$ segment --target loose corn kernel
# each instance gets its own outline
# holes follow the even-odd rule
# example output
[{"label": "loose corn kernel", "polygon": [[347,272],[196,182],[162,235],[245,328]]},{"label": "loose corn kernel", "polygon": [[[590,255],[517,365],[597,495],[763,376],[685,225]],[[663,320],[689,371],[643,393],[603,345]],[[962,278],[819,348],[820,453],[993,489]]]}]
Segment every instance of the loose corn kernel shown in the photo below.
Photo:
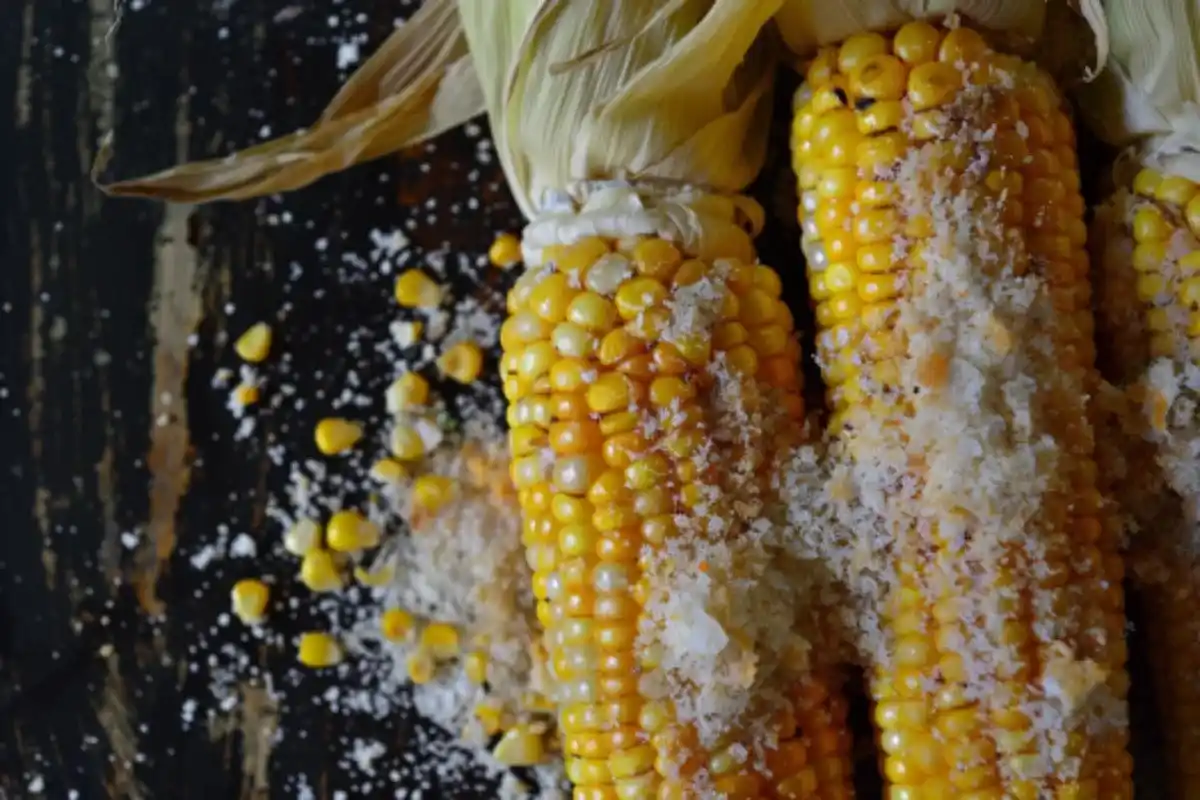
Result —
[{"label": "loose corn kernel", "polygon": [[379,527],[369,521],[359,511],[344,509],[333,514],[326,526],[326,541],[329,548],[337,552],[351,553],[378,546],[380,539]]},{"label": "loose corn kernel", "polygon": [[253,384],[241,383],[234,389],[233,396],[234,402],[239,406],[245,407],[257,403],[260,398],[260,392],[259,387]]},{"label": "loose corn kernel", "polygon": [[258,624],[263,621],[267,603],[269,598],[269,587],[259,579],[243,579],[236,583],[231,592],[231,601],[234,614],[244,623],[248,625]]},{"label": "loose corn kernel", "polygon": [[412,614],[405,610],[396,608],[386,610],[381,616],[380,626],[383,636],[390,641],[397,642],[406,640],[415,628],[415,620]]},{"label": "loose corn kernel", "polygon": [[428,381],[418,373],[408,372],[396,379],[387,390],[386,403],[388,411],[393,414],[425,405],[428,401],[430,389]]},{"label": "loose corn kernel", "polygon": [[353,447],[363,436],[363,427],[355,422],[340,418],[326,418],[317,423],[314,434],[314,440],[320,452],[325,455],[334,455],[344,453]]},{"label": "loose corn kernel", "polygon": [[397,460],[392,458],[382,458],[374,463],[370,470],[370,476],[377,481],[387,484],[398,483],[408,476],[408,472],[405,466]]},{"label": "loose corn kernel", "polygon": [[368,587],[375,588],[386,586],[390,582],[394,576],[394,570],[392,566],[387,564],[383,564],[369,569],[359,566],[355,566],[353,570],[353,574],[356,580],[363,585]]},{"label": "loose corn kernel", "polygon": [[432,657],[440,661],[448,660],[457,657],[460,651],[458,631],[451,624],[434,622],[428,625],[423,629],[420,638],[421,648],[430,653]]},{"label": "loose corn kernel", "polygon": [[493,754],[497,761],[507,766],[532,766],[540,763],[545,754],[543,736],[529,725],[518,725],[505,733],[494,749]]},{"label": "loose corn kernel", "polygon": [[435,666],[432,655],[425,648],[421,647],[411,653],[406,660],[407,672],[410,680],[417,685],[427,684],[433,677]]},{"label": "loose corn kernel", "polygon": [[268,323],[260,322],[253,325],[242,334],[236,341],[234,345],[235,351],[240,358],[249,363],[259,363],[265,360],[269,354],[272,338],[272,331]]},{"label": "loose corn kernel", "polygon": [[323,632],[307,632],[301,635],[298,647],[298,660],[306,666],[314,668],[322,668],[336,665],[342,661],[344,654],[339,642],[330,634]]},{"label": "loose corn kernel", "polygon": [[398,277],[395,283],[394,296],[399,305],[406,308],[417,308],[430,309],[435,308],[442,302],[442,287],[420,269],[410,269]]},{"label": "loose corn kernel", "polygon": [[478,378],[482,369],[483,359],[483,353],[479,345],[473,342],[466,341],[455,344],[448,349],[438,358],[437,365],[442,373],[456,382],[463,384],[470,384]]},{"label": "loose corn kernel", "polygon": [[488,258],[491,264],[502,269],[507,269],[517,264],[522,260],[521,245],[519,238],[511,233],[501,233],[496,238],[488,250]]},{"label": "loose corn kernel", "polygon": [[488,658],[486,653],[482,651],[473,651],[468,653],[464,661],[464,670],[469,681],[478,684],[486,683],[487,678]]},{"label": "loose corn kernel", "polygon": [[453,498],[457,484],[452,478],[434,475],[424,475],[415,480],[413,486],[413,502],[415,509],[432,516],[442,509],[449,500]]},{"label": "loose corn kernel", "polygon": [[416,429],[411,426],[403,424],[398,424],[393,427],[390,438],[390,449],[393,456],[401,461],[415,461],[420,459],[424,456],[426,451],[424,441]]},{"label": "loose corn kernel", "polygon": [[302,557],[319,548],[321,539],[321,529],[318,521],[308,518],[300,518],[285,533],[283,542],[286,550],[294,555]]},{"label": "loose corn kernel", "polygon": [[480,723],[484,733],[490,736],[500,732],[502,728],[503,718],[503,713],[501,708],[494,703],[490,702],[485,702],[477,705],[474,709],[474,713],[476,718]]},{"label": "loose corn kernel", "polygon": [[302,583],[313,592],[328,592],[340,590],[343,585],[343,579],[331,553],[325,550],[315,549],[305,555],[301,564],[299,577]]}]

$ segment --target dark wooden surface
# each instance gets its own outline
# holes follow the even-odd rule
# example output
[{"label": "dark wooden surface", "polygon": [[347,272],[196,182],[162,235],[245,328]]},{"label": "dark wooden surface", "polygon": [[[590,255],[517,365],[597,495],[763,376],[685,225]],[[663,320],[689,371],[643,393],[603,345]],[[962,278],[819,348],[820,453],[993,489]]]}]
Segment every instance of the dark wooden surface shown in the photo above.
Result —
[{"label": "dark wooden surface", "polygon": [[[415,5],[395,0],[292,2],[285,0],[116,0],[5,0],[0,12],[0,797],[297,797],[307,785],[315,797],[392,795],[388,771],[411,785],[403,758],[430,729],[402,714],[379,720],[332,712],[317,699],[333,679],[295,669],[288,637],[313,622],[309,609],[273,603],[280,637],[264,643],[222,620],[234,580],[265,573],[288,585],[295,567],[267,555],[194,568],[190,558],[227,532],[250,534],[265,554],[280,531],[262,515],[267,495],[283,474],[264,455],[267,444],[283,442],[294,457],[310,457],[307,430],[354,365],[341,320],[372,323],[386,338],[390,280],[344,267],[354,255],[370,261],[372,230],[406,230],[413,259],[448,246],[477,258],[496,232],[519,224],[495,164],[479,164],[480,134],[454,133],[403,162],[393,160],[356,169],[289,197],[199,210],[104,198],[86,179],[102,131],[115,131],[115,173],[128,176],[198,157],[224,153],[311,122],[348,73],[337,65],[347,43],[360,41],[363,56]],[[223,393],[209,387],[216,369],[235,365],[226,339],[260,318],[278,321],[283,377],[312,402],[298,412],[276,392],[259,412],[255,435],[237,442]],[[373,784],[343,762],[354,738],[386,744]],[[226,687],[240,702],[224,710],[209,688],[215,673],[241,660]],[[432,784],[424,796],[466,796],[469,791]],[[468,198],[479,198],[482,209],[454,208]]]},{"label": "dark wooden surface", "polygon": [[[386,333],[390,280],[344,266],[372,259],[371,231],[405,230],[414,260],[439,250],[479,257],[498,230],[514,230],[520,222],[480,133],[454,133],[409,155],[349,171],[288,197],[195,210],[104,198],[86,179],[102,131],[115,131],[114,173],[128,177],[190,158],[224,153],[309,123],[348,72],[337,65],[349,42],[360,42],[364,56],[414,4],[397,0],[115,0],[48,0],[4,0],[0,16],[0,798],[297,797],[308,786],[315,797],[392,796],[393,785],[413,785],[413,769],[404,759],[431,730],[406,714],[379,720],[333,712],[318,699],[333,679],[296,670],[287,638],[313,621],[312,610],[274,599],[277,638],[262,642],[221,621],[234,580],[266,573],[288,587],[294,567],[269,553],[278,530],[262,513],[283,472],[266,457],[266,446],[281,442],[290,457],[306,457],[307,434],[325,399],[343,384],[357,357],[345,351],[347,321]],[[227,339],[260,318],[278,322],[283,379],[312,401],[302,411],[276,394],[259,410],[256,433],[242,442],[211,380],[218,368],[233,366]],[[760,193],[776,221],[760,248],[781,270],[802,325],[806,308],[794,240],[792,180],[785,170],[760,182]],[[218,539],[242,532],[255,538],[263,555],[195,569],[191,558]],[[355,738],[386,744],[374,782],[346,765],[345,752]],[[239,702],[225,709],[210,688],[216,673],[229,675],[223,688]],[[775,163],[787,164],[785,123],[775,135]],[[425,797],[468,796],[468,789],[431,785]],[[389,374],[382,367],[366,382],[378,390]],[[868,780],[862,796],[878,796],[878,784]],[[791,107],[783,90],[780,114]]]}]

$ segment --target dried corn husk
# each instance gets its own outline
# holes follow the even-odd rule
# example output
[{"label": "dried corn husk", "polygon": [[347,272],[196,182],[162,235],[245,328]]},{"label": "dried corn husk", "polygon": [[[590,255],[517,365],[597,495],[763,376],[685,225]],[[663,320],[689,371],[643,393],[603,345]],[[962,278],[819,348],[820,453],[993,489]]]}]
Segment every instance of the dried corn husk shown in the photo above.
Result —
[{"label": "dried corn husk", "polygon": [[542,194],[582,180],[619,179],[689,183],[725,192],[739,191],[758,173],[764,155],[772,61],[757,34],[780,5],[780,0],[611,0],[602,4],[585,0],[459,0],[460,12],[485,93],[500,156],[523,211],[532,218]]},{"label": "dried corn husk", "polygon": [[92,173],[101,189],[113,195],[140,196],[187,203],[242,199],[297,189],[347,167],[391,153],[436,136],[482,112],[483,100],[467,49],[454,0],[427,0],[423,7],[404,25],[351,77],[312,127],[234,154],[228,157],[183,165],[146,177],[105,184],[101,174],[111,154],[111,142],[105,142]]},{"label": "dried corn husk", "polygon": [[1103,5],[1110,29],[1111,53],[1106,71],[1080,94],[1080,114],[1100,138],[1113,145],[1130,148],[1121,163],[1131,169],[1146,165],[1200,182],[1200,3],[1195,0],[1104,0]]},{"label": "dried corn husk", "polygon": [[958,15],[972,24],[1004,36],[1006,48],[1033,52],[1037,43],[1045,39],[1049,45],[1042,53],[1053,72],[1060,65],[1075,65],[1091,61],[1095,70],[1102,66],[1108,53],[1104,19],[1099,0],[1080,0],[1070,3],[1060,0],[785,0],[777,18],[782,36],[792,51],[802,56],[810,55],[817,47],[836,43],[860,31],[887,31],[914,19],[935,19]]}]

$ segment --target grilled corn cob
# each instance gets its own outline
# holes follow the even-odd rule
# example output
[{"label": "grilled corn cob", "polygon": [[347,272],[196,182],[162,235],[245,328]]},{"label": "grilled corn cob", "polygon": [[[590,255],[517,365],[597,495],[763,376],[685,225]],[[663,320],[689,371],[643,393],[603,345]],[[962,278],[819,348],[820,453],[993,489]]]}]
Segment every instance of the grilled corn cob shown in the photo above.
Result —
[{"label": "grilled corn cob", "polygon": [[[750,742],[727,736],[713,751],[703,752],[694,728],[676,723],[670,702],[645,697],[639,685],[642,672],[654,666],[654,648],[637,644],[648,594],[647,559],[679,545],[685,525],[716,516],[733,498],[711,497],[724,465],[702,462],[713,433],[711,407],[715,369],[776,393],[795,438],[805,414],[790,311],[780,299],[780,281],[770,268],[733,259],[699,260],[657,237],[623,240],[586,237],[546,253],[546,266],[526,273],[509,294],[509,317],[501,332],[504,390],[508,400],[513,479],[524,514],[524,537],[553,677],[567,764],[577,800],[699,797],[704,786],[723,797],[840,798],[851,796],[843,702],[818,681],[794,688],[793,710],[778,709],[771,724],[778,743],[756,759]],[[673,332],[680,318],[708,320]]]},{"label": "grilled corn cob", "polygon": [[[810,289],[819,328],[818,355],[829,390],[833,427],[861,473],[892,469],[878,443],[891,442],[901,467],[889,502],[891,585],[884,600],[883,644],[874,654],[872,692],[890,798],[1132,797],[1131,764],[1126,752],[1123,605],[1115,529],[1104,513],[1085,398],[1096,383],[1083,214],[1073,130],[1052,81],[1030,64],[995,51],[972,29],[911,22],[890,34],[858,33],[814,56],[797,99],[792,136]],[[1053,440],[1054,466],[1039,466],[1036,450]],[[1027,516],[1015,522],[1011,505],[1019,499]],[[1012,469],[1013,459],[1026,459],[1030,473]]]},{"label": "grilled corn cob", "polygon": [[1126,418],[1127,437],[1120,441],[1128,475],[1119,499],[1138,527],[1133,546],[1136,584],[1143,601],[1155,692],[1164,726],[1167,770],[1173,797],[1200,797],[1200,768],[1192,758],[1193,744],[1200,741],[1200,684],[1196,680],[1200,658],[1200,625],[1191,609],[1200,594],[1200,561],[1194,546],[1195,503],[1200,491],[1195,481],[1196,404],[1200,387],[1196,371],[1200,358],[1200,186],[1185,177],[1143,169],[1096,214],[1097,308],[1107,371],[1135,402],[1132,418]]}]

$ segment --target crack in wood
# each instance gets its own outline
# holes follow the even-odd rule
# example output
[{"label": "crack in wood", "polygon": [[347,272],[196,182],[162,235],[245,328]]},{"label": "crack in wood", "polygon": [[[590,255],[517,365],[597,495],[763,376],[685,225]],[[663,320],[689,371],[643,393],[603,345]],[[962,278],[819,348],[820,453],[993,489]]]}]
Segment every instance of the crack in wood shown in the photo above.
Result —
[{"label": "crack in wood", "polygon": [[147,462],[151,477],[149,512],[146,541],[139,552],[134,583],[142,607],[150,614],[159,615],[166,609],[155,591],[158,577],[176,545],[176,517],[190,478],[189,437],[186,385],[190,349],[189,338],[200,322],[203,312],[201,289],[205,269],[187,239],[189,207],[167,207],[154,267],[155,280],[154,303],[150,313],[154,338],[150,444]]},{"label": "crack in wood", "polygon": [[134,769],[138,752],[138,740],[131,723],[131,709],[125,694],[123,681],[120,675],[118,656],[111,648],[105,648],[107,675],[100,704],[97,710],[97,718],[106,735],[112,751],[112,773],[110,777],[109,797],[141,800],[145,797],[144,788],[137,779]]}]

